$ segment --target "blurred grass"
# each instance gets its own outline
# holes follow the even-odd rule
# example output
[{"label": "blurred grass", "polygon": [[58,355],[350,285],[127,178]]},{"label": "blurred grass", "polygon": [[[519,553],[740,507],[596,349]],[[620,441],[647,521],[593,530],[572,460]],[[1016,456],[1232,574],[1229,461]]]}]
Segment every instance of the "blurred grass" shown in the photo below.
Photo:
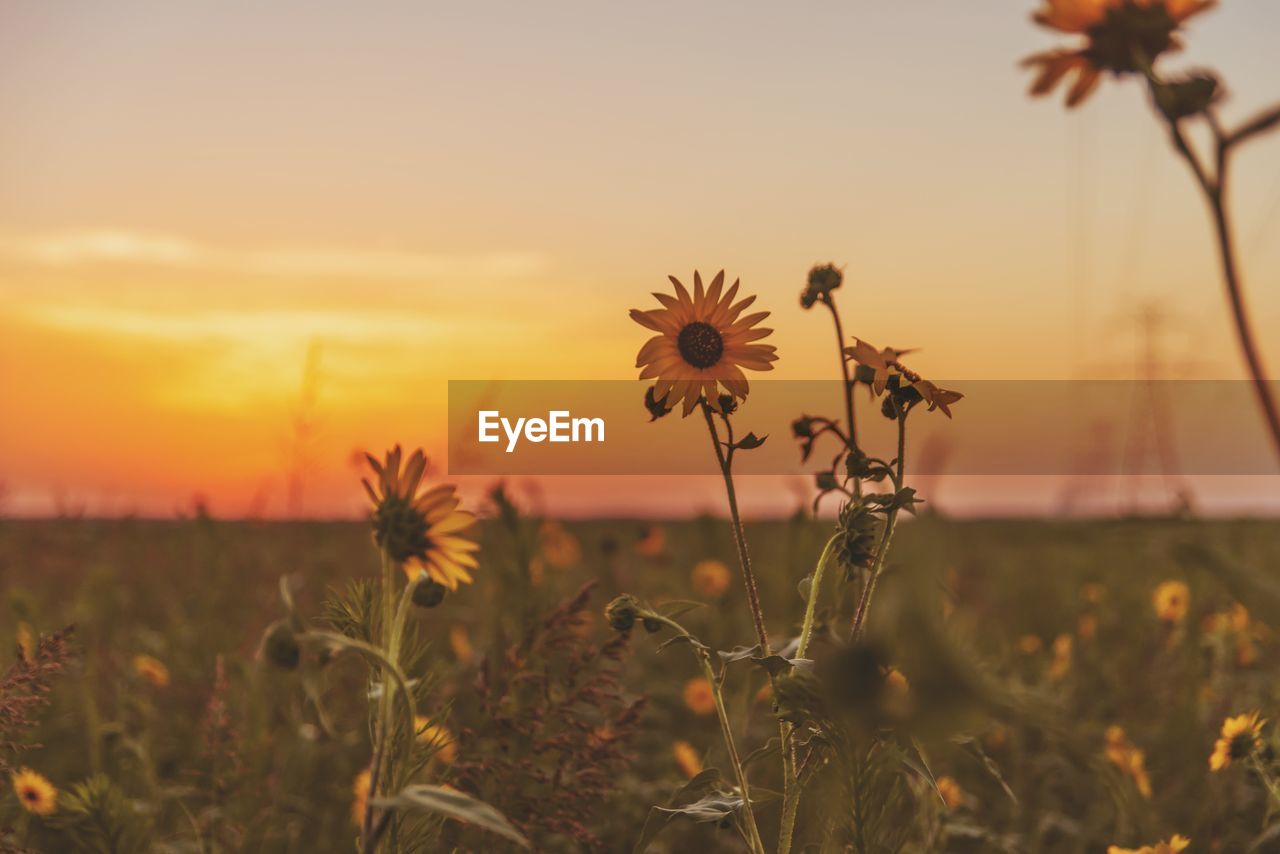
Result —
[{"label": "blurred grass", "polygon": [[[1002,693],[1001,703],[963,711],[974,744],[940,743],[929,751],[933,773],[953,777],[966,795],[960,807],[942,812],[925,798],[919,815],[940,850],[1096,851],[1112,842],[1132,844],[1179,832],[1224,851],[1246,851],[1266,822],[1264,793],[1240,768],[1210,775],[1206,763],[1223,716],[1254,708],[1274,718],[1280,672],[1267,619],[1279,619],[1280,531],[1270,521],[957,521],[925,516],[902,527],[886,578],[886,599],[874,629],[891,646],[912,683],[931,684],[912,614],[933,620],[949,650],[961,650]],[[294,675],[263,668],[254,659],[261,632],[279,614],[277,579],[291,575],[302,612],[319,615],[327,586],[377,574],[377,558],[363,524],[69,520],[0,522],[0,636],[13,639],[20,619],[44,634],[74,622],[79,661],[55,688],[54,702],[23,761],[65,788],[99,770],[108,774],[153,821],[159,843],[198,837],[242,850],[351,851],[351,780],[367,759],[362,672],[347,662],[324,674],[336,734],[319,732]],[[724,521],[706,518],[663,524],[667,547],[656,557],[636,553],[650,522],[609,520],[565,524],[582,548],[574,567],[544,566],[540,582],[517,591],[501,564],[514,547],[487,523],[479,582],[419,616],[419,628],[432,639],[437,709],[453,708],[449,729],[467,730],[479,655],[513,640],[521,628],[594,579],[592,637],[604,643],[610,630],[598,613],[614,594],[628,591],[652,602],[694,598],[689,571],[705,557],[734,566],[731,533]],[[665,650],[639,632],[623,675],[626,690],[649,697],[627,767],[594,829],[606,850],[631,850],[650,805],[663,802],[684,780],[672,753],[675,740],[688,741],[716,765],[719,742],[715,719],[687,709],[681,692],[696,670],[689,656]],[[800,518],[747,525],[771,634],[780,639],[796,635],[804,604],[797,591],[831,530],[828,522]],[[680,619],[715,650],[749,643],[752,633],[737,572],[726,596]],[[228,671],[225,695],[237,741],[235,780],[217,804],[210,780],[231,773],[210,752],[206,720],[219,655]],[[727,696],[748,751],[766,743],[771,728],[761,673],[734,665]],[[1148,801],[1103,756],[1104,731],[1114,723],[1144,752],[1154,794]],[[653,850],[738,850],[730,831],[673,823]],[[1150,602],[1154,586],[1168,578],[1184,579],[1191,591],[1189,614],[1176,627],[1159,622]],[[1256,611],[1247,632],[1255,654],[1251,662],[1239,661],[1237,637],[1205,622],[1239,600]],[[145,653],[165,662],[173,678],[164,688],[147,684],[131,670],[132,656]],[[1072,638],[1071,661],[1055,679],[1053,640]],[[818,815],[802,812],[800,841],[813,842]],[[464,633],[478,656],[460,660],[458,640]],[[755,770],[765,787],[778,788],[765,762]]]}]

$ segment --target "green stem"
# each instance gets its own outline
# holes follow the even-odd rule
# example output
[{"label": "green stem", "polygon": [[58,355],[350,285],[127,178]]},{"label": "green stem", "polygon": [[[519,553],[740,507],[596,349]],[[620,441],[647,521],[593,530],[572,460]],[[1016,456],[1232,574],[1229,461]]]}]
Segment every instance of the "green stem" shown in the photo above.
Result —
[{"label": "green stem", "polygon": [[804,658],[811,638],[816,612],[816,605],[825,569],[829,561],[838,536],[832,536],[827,542],[819,558],[810,582],[805,614],[799,639],[796,654],[796,658]]},{"label": "green stem", "polygon": [[1280,786],[1259,757],[1256,754],[1251,757],[1251,764],[1255,771],[1263,782],[1276,805],[1280,807]]},{"label": "green stem", "polygon": [[[885,562],[900,510],[895,506],[887,514],[884,529],[877,547],[874,561],[854,615],[850,637],[850,643],[856,642],[864,629],[866,617],[875,587]],[[901,490],[904,478],[905,434],[906,413],[895,403],[898,427],[896,472],[893,478],[895,489]]]},{"label": "green stem", "polygon": [[722,686],[713,668],[707,649],[674,620],[655,613],[650,613],[645,616],[657,620],[669,626],[681,636],[689,640],[704,676],[712,690],[721,732],[737,784],[742,794],[748,842],[754,854],[765,854],[762,838],[759,833],[751,800],[749,782],[733,734],[722,692]]}]

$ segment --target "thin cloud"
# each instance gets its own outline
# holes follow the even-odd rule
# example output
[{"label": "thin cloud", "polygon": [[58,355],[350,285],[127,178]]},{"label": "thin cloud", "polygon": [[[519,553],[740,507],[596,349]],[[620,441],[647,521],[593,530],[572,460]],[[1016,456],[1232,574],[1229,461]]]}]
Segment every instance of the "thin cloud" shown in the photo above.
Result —
[{"label": "thin cloud", "polygon": [[547,269],[546,257],[532,252],[493,252],[462,254],[431,253],[407,250],[365,248],[274,246],[245,249],[212,246],[174,235],[111,229],[94,229],[47,234],[0,236],[0,253],[11,259],[49,267],[63,268],[87,265],[120,264],[268,276],[396,279],[485,278],[515,278],[534,275]]}]

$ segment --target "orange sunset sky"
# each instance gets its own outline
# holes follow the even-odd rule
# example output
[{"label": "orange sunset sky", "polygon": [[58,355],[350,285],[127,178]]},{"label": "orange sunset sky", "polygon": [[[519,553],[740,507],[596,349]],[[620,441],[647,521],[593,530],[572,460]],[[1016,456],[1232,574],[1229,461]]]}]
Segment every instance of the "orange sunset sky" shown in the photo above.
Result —
[{"label": "orange sunset sky", "polygon": [[[1084,108],[1068,113],[1057,100],[1029,100],[1019,58],[1063,39],[1030,23],[1031,2],[597,3],[77,2],[14,0],[0,11],[0,513],[174,513],[202,495],[217,515],[352,515],[361,505],[352,452],[403,441],[443,460],[447,379],[629,378],[645,332],[627,318],[667,277],[725,268],[773,312],[779,377],[826,378],[835,370],[828,322],[797,305],[807,267],[827,259],[846,265],[846,329],[879,344],[925,347],[912,364],[939,379],[1117,377],[1133,375],[1136,309],[1157,298],[1170,317],[1162,343],[1176,377],[1241,377],[1203,205],[1134,82],[1106,82]],[[1280,135],[1253,142],[1236,160],[1233,205],[1248,296],[1273,377],[1280,365]],[[1189,25],[1188,49],[1168,63],[1212,65],[1229,81],[1229,124],[1280,98],[1274,38],[1280,27],[1275,0],[1227,0]],[[715,504],[714,488],[670,500],[667,489],[578,478],[530,486],[563,512],[684,512]],[[792,483],[770,488],[794,503]]]}]

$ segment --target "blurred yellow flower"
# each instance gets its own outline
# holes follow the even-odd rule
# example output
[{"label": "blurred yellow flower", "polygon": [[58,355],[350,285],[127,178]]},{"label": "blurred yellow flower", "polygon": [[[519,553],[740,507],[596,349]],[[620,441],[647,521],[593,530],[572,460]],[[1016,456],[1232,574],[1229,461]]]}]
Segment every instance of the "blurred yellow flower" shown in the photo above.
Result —
[{"label": "blurred yellow flower", "polygon": [[959,807],[964,802],[965,794],[955,779],[948,776],[943,776],[936,779],[937,789],[947,809],[953,810]]},{"label": "blurred yellow flower", "polygon": [[35,651],[35,634],[30,624],[25,621],[19,621],[15,636],[16,642],[24,660],[29,662],[33,660]]},{"label": "blurred yellow flower", "polygon": [[889,691],[906,692],[909,690],[909,682],[906,676],[896,668],[890,667],[885,670],[885,686]]},{"label": "blurred yellow flower", "polygon": [[1103,584],[1096,582],[1092,582],[1084,584],[1081,591],[1082,598],[1087,602],[1095,605],[1101,602],[1105,595],[1106,589]]},{"label": "blurred yellow flower", "polygon": [[1215,772],[1223,769],[1238,761],[1248,758],[1258,747],[1263,723],[1258,712],[1251,712],[1225,719],[1209,760],[1209,768]]},{"label": "blurred yellow flower", "polygon": [[28,812],[43,816],[49,815],[56,811],[58,791],[48,779],[27,767],[23,767],[12,774],[12,786],[21,806]]},{"label": "blurred yellow flower", "polygon": [[357,774],[352,783],[353,802],[352,807],[352,820],[357,825],[362,825],[369,797],[371,784],[371,771],[367,768]]},{"label": "blurred yellow flower", "polygon": [[1114,845],[1108,847],[1107,854],[1176,854],[1186,849],[1190,843],[1189,838],[1175,834],[1167,841],[1158,842],[1153,845],[1145,845],[1137,849],[1124,848]]},{"label": "blurred yellow flower", "polygon": [[1105,730],[1105,755],[1108,760],[1133,781],[1135,786],[1144,798],[1150,799],[1152,792],[1149,776],[1145,767],[1145,755],[1143,751],[1134,746],[1120,726],[1114,725]]},{"label": "blurred yellow flower", "polygon": [[716,711],[716,706],[713,686],[705,677],[696,677],[687,681],[683,690],[683,699],[686,706],[697,715],[710,715]]},{"label": "blurred yellow flower", "polygon": [[539,537],[541,553],[547,564],[554,569],[567,569],[577,564],[581,558],[581,549],[578,539],[560,523],[554,520],[547,520],[540,526]]},{"label": "blurred yellow flower", "polygon": [[739,287],[738,281],[722,292],[725,277],[722,270],[705,290],[699,273],[695,271],[693,295],[674,277],[670,277],[676,296],[654,292],[654,297],[662,304],[662,308],[645,311],[634,309],[629,313],[633,320],[658,334],[643,345],[637,355],[636,366],[642,369],[639,379],[655,379],[654,398],[672,408],[683,401],[683,415],[688,416],[702,398],[717,408],[721,387],[735,399],[745,399],[749,386],[743,368],[758,371],[772,370],[776,349],[771,345],[752,343],[771,335],[772,329],[755,327],[770,313],[759,312],[742,316],[742,312],[755,301],[754,295],[734,303]]},{"label": "blurred yellow flower", "polygon": [[688,778],[692,778],[703,770],[703,763],[700,754],[695,747],[686,741],[678,740],[673,743],[673,754],[677,765],[681,772]]},{"label": "blurred yellow flower", "polygon": [[1117,75],[1140,72],[1164,52],[1180,49],[1181,45],[1176,33],[1186,19],[1213,6],[1216,0],[1045,0],[1044,6],[1032,16],[1036,23],[1063,33],[1082,36],[1084,44],[1070,48],[1059,48],[1033,55],[1024,60],[1023,66],[1039,69],[1030,91],[1033,96],[1049,95],[1068,74],[1074,74],[1074,81],[1068,91],[1066,102],[1071,108],[1084,101],[1094,89],[1105,70]]},{"label": "blurred yellow flower", "polygon": [[698,562],[694,567],[691,574],[691,584],[696,594],[705,598],[719,598],[728,590],[731,580],[731,571],[721,560],[707,559]]},{"label": "blurred yellow flower", "polygon": [[1064,633],[1055,638],[1052,645],[1052,658],[1048,671],[1049,679],[1058,681],[1065,677],[1071,666],[1073,655],[1073,637]]},{"label": "blurred yellow flower", "polygon": [[1097,630],[1097,619],[1095,615],[1091,614],[1083,614],[1078,618],[1077,625],[1077,633],[1082,640],[1090,640],[1095,637]]},{"label": "blurred yellow flower", "polygon": [[662,526],[654,524],[648,526],[643,534],[636,543],[635,550],[640,556],[652,558],[661,556],[665,552],[666,542],[665,530]]},{"label": "blurred yellow flower", "polygon": [[446,728],[435,723],[428,717],[419,715],[414,718],[415,735],[418,741],[435,748],[434,758],[438,759],[445,764],[452,764],[457,758],[457,746],[451,734]]},{"label": "blurred yellow flower", "polygon": [[1018,638],[1015,645],[1018,651],[1029,656],[1042,650],[1043,645],[1042,639],[1038,636],[1033,634],[1027,634]]},{"label": "blurred yellow flower", "polygon": [[154,686],[159,687],[166,687],[170,682],[170,672],[164,664],[152,656],[139,654],[132,659],[132,667],[136,673]]},{"label": "blurred yellow flower", "polygon": [[474,656],[474,650],[467,627],[462,623],[454,623],[449,629],[449,640],[451,649],[456,659],[463,663],[471,661]]},{"label": "blurred yellow flower", "polygon": [[1177,580],[1166,580],[1157,586],[1153,594],[1153,607],[1158,618],[1164,622],[1173,623],[1181,622],[1185,617],[1188,610],[1190,594],[1188,586],[1184,582]]}]

